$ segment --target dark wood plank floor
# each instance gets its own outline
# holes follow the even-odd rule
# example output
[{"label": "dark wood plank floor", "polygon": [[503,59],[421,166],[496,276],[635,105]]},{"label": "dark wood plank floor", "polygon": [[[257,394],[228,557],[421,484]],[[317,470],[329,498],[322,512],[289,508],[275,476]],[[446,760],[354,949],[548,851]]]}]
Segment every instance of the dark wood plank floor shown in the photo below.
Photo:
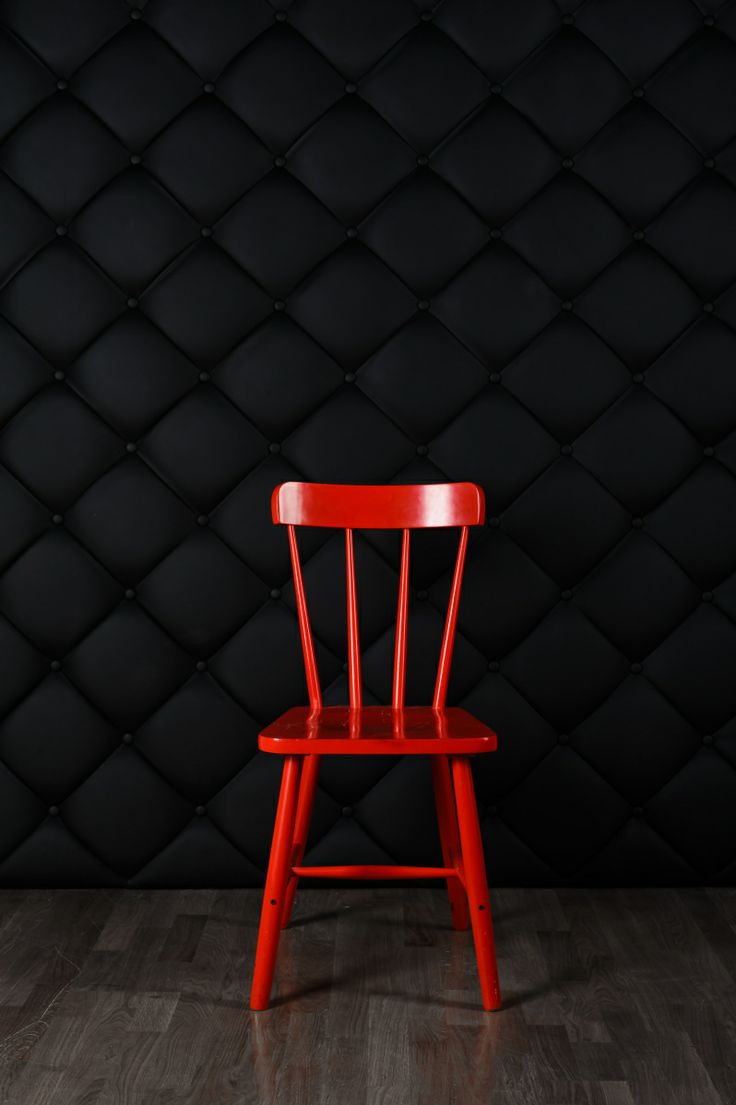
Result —
[{"label": "dark wood plank floor", "polygon": [[291,928],[282,936],[274,1007],[252,1014],[246,1007],[261,892],[249,890],[133,891],[0,890],[0,1101],[11,1105],[434,1105],[733,1105],[736,1101],[736,890],[497,890],[493,896],[505,1007],[499,1014],[482,1013],[469,934],[451,931],[443,891],[361,888],[346,890],[307,889],[299,895]]}]

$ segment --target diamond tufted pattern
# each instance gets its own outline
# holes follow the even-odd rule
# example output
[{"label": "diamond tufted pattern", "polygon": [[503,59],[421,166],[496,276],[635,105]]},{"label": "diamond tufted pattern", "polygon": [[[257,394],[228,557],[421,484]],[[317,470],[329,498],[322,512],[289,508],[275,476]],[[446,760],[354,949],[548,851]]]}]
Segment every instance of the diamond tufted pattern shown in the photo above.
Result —
[{"label": "diamond tufted pattern", "polygon": [[[1,0],[0,50],[5,81],[0,111],[0,503],[0,881],[7,884],[255,885],[263,878],[276,795],[278,759],[256,753],[258,727],[306,697],[285,539],[269,522],[269,491],[282,479],[365,482],[476,479],[487,489],[490,524],[472,537],[450,699],[499,729],[500,751],[474,764],[491,879],[497,883],[715,883],[733,880],[736,863],[736,6],[704,0],[528,0],[442,0],[211,0],[74,0]],[[437,862],[430,781],[422,761],[324,762],[308,862]],[[357,544],[367,702],[387,699],[399,550],[394,534],[364,533]],[[313,530],[303,540],[319,661],[330,704],[346,700],[345,631],[338,538]],[[417,540],[410,629],[409,701],[427,701],[454,545],[439,532]]]}]

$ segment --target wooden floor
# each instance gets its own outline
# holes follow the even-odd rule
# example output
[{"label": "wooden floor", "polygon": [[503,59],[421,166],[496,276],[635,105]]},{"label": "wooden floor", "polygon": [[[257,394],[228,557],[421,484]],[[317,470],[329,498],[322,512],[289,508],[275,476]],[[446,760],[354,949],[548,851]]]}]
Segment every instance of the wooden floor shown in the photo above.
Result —
[{"label": "wooden floor", "polygon": [[291,928],[282,935],[274,1006],[267,1012],[251,1013],[246,1006],[261,893],[252,890],[134,891],[0,891],[0,1103],[12,1105],[453,1105],[729,1105],[736,1103],[736,890],[497,890],[493,896],[505,1008],[495,1015],[481,1012],[470,935],[451,931],[443,891],[360,888],[347,890],[308,889],[299,894]]}]

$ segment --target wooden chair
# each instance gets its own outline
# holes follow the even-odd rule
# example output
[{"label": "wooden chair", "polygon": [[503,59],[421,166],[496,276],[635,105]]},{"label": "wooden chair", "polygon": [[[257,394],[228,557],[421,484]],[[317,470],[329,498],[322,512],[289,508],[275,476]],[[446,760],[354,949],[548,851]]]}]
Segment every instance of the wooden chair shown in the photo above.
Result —
[{"label": "wooden chair", "polygon": [[[384,880],[438,877],[446,880],[454,929],[472,927],[484,1009],[497,1011],[501,1003],[485,866],[469,756],[496,750],[496,734],[464,709],[445,707],[469,529],[484,522],[483,490],[472,483],[370,486],[335,485],[288,482],[275,487],[272,498],[273,522],[287,526],[310,706],[291,708],[260,733],[259,749],[285,757],[262,907],[250,1001],[252,1010],[268,1008],[281,927],[287,926],[298,880],[306,876]],[[443,861],[443,867],[380,865],[307,867],[303,862],[321,755],[430,755]],[[391,707],[362,705],[359,637],[353,529],[403,529]],[[460,526],[460,538],[439,657],[432,707],[404,707],[411,529]],[[345,529],[346,541],[349,706],[323,707],[295,529],[299,525]]]}]

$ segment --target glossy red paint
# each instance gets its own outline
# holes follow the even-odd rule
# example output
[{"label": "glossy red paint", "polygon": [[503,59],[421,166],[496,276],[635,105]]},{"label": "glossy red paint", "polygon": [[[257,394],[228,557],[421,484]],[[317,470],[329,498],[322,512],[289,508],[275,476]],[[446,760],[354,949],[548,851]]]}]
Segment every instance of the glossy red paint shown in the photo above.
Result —
[{"label": "glossy red paint", "polygon": [[[273,522],[287,525],[309,702],[309,707],[293,707],[260,733],[259,748],[284,755],[284,767],[262,908],[251,993],[251,1009],[268,1008],[281,927],[287,926],[298,881],[301,876],[376,879],[437,877],[446,879],[454,929],[472,928],[484,1009],[497,1010],[501,1004],[488,889],[469,755],[496,750],[497,735],[466,710],[445,707],[468,541],[468,526],[483,524],[485,507],[482,489],[471,483],[372,486],[290,483],[277,486],[272,495]],[[303,862],[321,755],[429,754],[443,858],[443,867],[380,865],[306,867]],[[460,527],[460,539],[441,644],[432,706],[404,706],[409,584],[410,532],[413,528]],[[363,706],[353,530],[361,528],[403,530],[391,706]],[[299,525],[345,529],[349,706],[323,706],[295,527]]]}]

